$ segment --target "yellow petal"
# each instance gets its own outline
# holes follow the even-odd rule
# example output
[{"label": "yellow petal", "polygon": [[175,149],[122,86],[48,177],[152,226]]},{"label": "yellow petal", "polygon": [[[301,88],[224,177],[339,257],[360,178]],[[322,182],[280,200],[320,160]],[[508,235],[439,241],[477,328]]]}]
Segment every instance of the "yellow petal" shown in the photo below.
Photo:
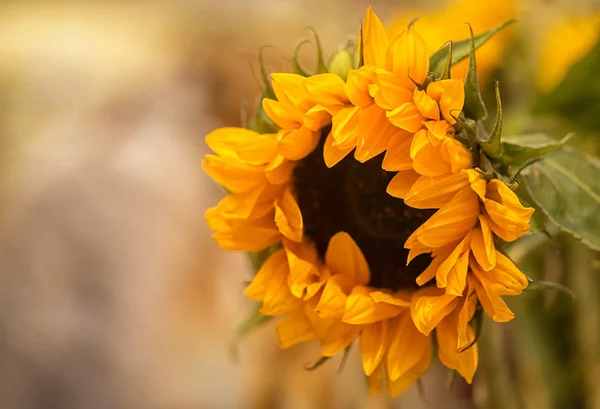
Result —
[{"label": "yellow petal", "polygon": [[496,256],[497,262],[495,268],[489,271],[479,270],[478,277],[485,281],[489,286],[493,287],[494,291],[500,295],[516,295],[521,294],[524,289],[528,286],[528,281],[526,277],[509,258],[500,252],[496,251]]},{"label": "yellow petal", "polygon": [[443,258],[437,257],[432,260],[430,264],[416,279],[417,285],[422,286],[430,281],[436,277],[436,272],[440,265],[443,261]]},{"label": "yellow petal", "polygon": [[222,199],[214,210],[208,211],[205,215],[210,224],[209,216],[211,215],[228,220],[230,227],[234,220],[256,220],[273,211],[273,200],[281,194],[281,190],[274,187],[270,187],[266,189],[233,194],[228,195]]},{"label": "yellow petal", "polygon": [[431,341],[426,344],[427,348],[421,356],[421,359],[408,371],[394,382],[388,381],[386,385],[388,393],[393,397],[395,397],[403,393],[421,377],[427,370],[431,364],[432,356],[432,350]]},{"label": "yellow petal", "polygon": [[344,81],[337,75],[328,73],[311,76],[305,79],[304,84],[313,102],[318,105],[328,108],[332,106],[342,106],[349,102],[346,96]]},{"label": "yellow petal", "polygon": [[441,143],[453,132],[453,128],[449,125],[447,121],[443,120],[439,121],[426,121],[425,125],[428,131],[428,137],[430,138],[430,142],[434,145],[437,145]]},{"label": "yellow petal", "polygon": [[484,201],[486,211],[490,219],[490,228],[505,241],[513,241],[525,234],[530,230],[529,221],[534,209],[524,207],[520,202],[516,194],[503,183],[497,179],[493,179],[487,184],[486,195]]},{"label": "yellow petal", "polygon": [[360,349],[363,368],[365,375],[370,376],[378,368],[386,350],[387,346],[387,341],[388,321],[381,321],[364,326],[360,337]]},{"label": "yellow petal", "polygon": [[358,107],[348,107],[350,108],[345,108],[338,112],[332,119],[332,129],[331,133],[334,140],[331,144],[338,149],[352,149],[356,146],[357,140],[359,120],[359,115],[362,110]]},{"label": "yellow petal", "polygon": [[427,95],[426,91],[415,89],[414,94],[414,102],[416,106],[419,111],[424,117],[435,121],[439,121],[440,117],[440,111],[437,102]]},{"label": "yellow petal", "polygon": [[263,168],[249,165],[230,157],[223,157],[212,155],[206,155],[202,163],[202,167],[207,174],[218,183],[230,191],[236,193],[245,192],[265,188],[267,180]]},{"label": "yellow petal", "polygon": [[374,104],[361,111],[359,117],[357,146],[354,157],[360,162],[364,162],[378,155],[385,150],[390,140],[398,129],[390,123],[386,116],[386,111]]},{"label": "yellow petal", "polygon": [[308,127],[303,126],[298,129],[288,130],[280,130],[278,134],[278,150],[281,155],[287,159],[292,160],[299,160],[309,155],[317,146],[320,138],[320,132],[311,131]]},{"label": "yellow petal", "polygon": [[457,351],[461,351],[472,343],[473,340],[470,335],[469,330],[469,324],[477,309],[478,303],[477,294],[476,296],[475,288],[469,284],[467,289],[463,298],[464,302],[460,308],[457,321],[457,332],[458,336],[457,347]]},{"label": "yellow petal", "polygon": [[383,380],[383,367],[381,364],[368,378],[369,391],[369,395],[374,396],[372,395],[377,395],[381,393]]},{"label": "yellow petal", "polygon": [[471,168],[473,160],[473,156],[469,150],[461,143],[451,138],[447,137],[442,141],[441,151],[443,155],[444,161],[450,165],[451,171],[452,173],[456,173]]},{"label": "yellow petal", "polygon": [[259,301],[263,300],[269,287],[271,279],[275,276],[278,269],[285,268],[289,271],[287,264],[287,259],[285,254],[285,250],[281,249],[271,255],[264,263],[244,292],[245,295],[252,300]]},{"label": "yellow petal", "polygon": [[323,153],[325,164],[330,168],[334,166],[347,156],[354,148],[353,146],[349,148],[341,148],[333,146],[334,140],[333,134],[329,133],[324,144]]},{"label": "yellow petal", "polygon": [[339,232],[330,239],[325,256],[326,263],[332,273],[343,275],[349,279],[352,283],[366,285],[370,279],[370,272],[369,267],[363,253],[348,233],[344,232]]},{"label": "yellow petal", "polygon": [[293,170],[295,166],[295,162],[285,159],[281,154],[277,154],[271,162],[265,169],[265,173],[269,182],[273,184],[278,185],[287,184],[289,181]]},{"label": "yellow petal", "polygon": [[506,186],[502,181],[493,178],[487,186],[486,197],[497,201],[496,199],[491,197],[497,195],[501,197],[501,203],[517,214],[523,221],[528,223],[530,218],[534,211],[534,208],[524,207],[521,203],[516,193]]},{"label": "yellow petal", "polygon": [[346,308],[343,321],[349,324],[360,325],[370,324],[378,321],[393,317],[399,314],[402,310],[401,308],[387,303],[377,303],[371,298],[369,288],[362,286],[358,286],[353,289],[351,294],[347,297]]},{"label": "yellow petal", "polygon": [[464,85],[462,81],[457,79],[449,79],[434,82],[428,85],[427,90],[427,94],[433,99],[438,102],[443,117],[453,126],[456,122],[453,116],[458,117],[462,110],[464,103],[465,94],[464,93]]},{"label": "yellow petal", "polygon": [[413,168],[412,163],[412,159],[410,156],[410,147],[413,135],[405,130],[398,129],[390,139],[382,165],[382,169],[389,171],[409,170]]},{"label": "yellow petal", "polygon": [[284,245],[288,259],[290,271],[290,275],[288,279],[290,290],[295,297],[306,299],[311,298],[325,282],[321,278],[316,251],[314,247],[306,243],[295,243],[288,240],[284,240]]},{"label": "yellow petal", "polygon": [[382,69],[376,69],[374,79],[377,86],[377,92],[374,96],[374,100],[377,105],[387,110],[392,110],[407,102],[411,102],[413,99],[413,92],[414,84],[411,83],[409,87],[407,88],[406,82],[398,75]]},{"label": "yellow petal", "polygon": [[313,339],[316,335],[304,313],[302,311],[298,311],[285,316],[276,327],[276,332],[279,345],[282,349],[286,349],[298,343],[307,341]]},{"label": "yellow petal", "polygon": [[379,67],[385,67],[386,61],[386,54],[389,43],[385,29],[382,23],[372,10],[371,7],[368,7],[365,16],[362,34],[362,40],[364,60],[364,65],[371,65]]},{"label": "yellow petal", "polygon": [[304,85],[305,77],[296,74],[286,73],[275,73],[271,75],[273,89],[278,101],[282,104],[285,109],[297,123],[302,123],[303,115],[315,104],[310,100],[310,96]]},{"label": "yellow petal", "polygon": [[403,199],[419,177],[421,176],[413,170],[399,171],[392,179],[388,185],[386,192],[392,196]]},{"label": "yellow petal", "polygon": [[232,156],[236,156],[236,149],[240,143],[253,140],[261,136],[256,132],[243,128],[227,127],[214,130],[205,137],[205,141],[209,148],[218,155],[223,157]]},{"label": "yellow petal", "polygon": [[[438,288],[443,288],[447,287],[450,273],[456,266],[461,256],[466,253],[467,255],[467,262],[468,264],[469,246],[471,239],[470,231],[454,248],[451,252],[440,265],[437,271],[436,280]],[[462,291],[459,293],[453,295],[461,295]],[[461,267],[467,267],[461,264]],[[466,261],[463,260],[462,263]]]},{"label": "yellow petal", "polygon": [[413,159],[413,166],[416,172],[422,175],[434,177],[451,174],[452,169],[449,163],[445,160],[440,146],[434,146],[430,141],[428,136],[428,131],[423,129],[423,130],[418,131],[413,139],[410,152]]},{"label": "yellow petal", "polygon": [[373,103],[373,99],[369,93],[369,85],[373,84],[374,78],[373,66],[366,65],[356,70],[349,70],[346,85],[346,93],[353,106],[363,108]]},{"label": "yellow petal", "polygon": [[283,129],[294,129],[300,126],[300,123],[290,112],[289,113],[281,102],[266,98],[262,99],[262,106],[265,112],[270,119],[278,126]]},{"label": "yellow petal", "polygon": [[260,311],[263,315],[272,316],[281,315],[295,311],[302,306],[302,301],[291,294],[287,283],[287,279],[289,275],[289,267],[284,253],[278,259],[279,264],[272,270],[267,272],[270,276],[266,292],[262,300],[263,304]]},{"label": "yellow petal", "polygon": [[453,311],[457,303],[457,297],[445,293],[440,289],[432,287],[426,287],[417,291],[413,297],[413,302],[411,308],[411,317],[417,329],[423,334],[428,335],[438,324],[441,320]]},{"label": "yellow petal", "polygon": [[329,112],[324,106],[316,105],[307,111],[303,118],[303,123],[306,127],[315,132],[328,125],[331,121],[331,116]]},{"label": "yellow petal", "polygon": [[465,188],[457,193],[448,203],[441,208],[429,219],[418,228],[409,238],[405,244],[405,248],[412,248],[416,241],[433,249],[455,242],[462,240],[474,226],[478,220],[479,208],[479,202],[476,194],[470,188]]},{"label": "yellow petal", "polygon": [[369,292],[371,297],[375,303],[385,303],[396,306],[400,307],[409,308],[411,304],[411,296],[409,292],[401,291],[391,294],[377,290]]},{"label": "yellow petal", "polygon": [[326,318],[322,317],[313,310],[311,305],[313,301],[312,300],[305,304],[305,312],[318,339],[321,345],[325,347],[321,354],[328,357],[333,356],[345,349],[356,339],[359,334],[362,327],[341,322],[338,318]]},{"label": "yellow petal", "polygon": [[327,318],[337,318],[341,319],[343,317],[347,298],[346,291],[351,290],[352,285],[345,276],[337,275],[329,278],[326,283],[318,303],[314,311],[322,317]]},{"label": "yellow petal", "polygon": [[303,221],[301,212],[299,207],[289,188],[284,190],[283,194],[279,199],[275,201],[275,223],[282,235],[295,242],[301,242],[303,234]]},{"label": "yellow petal", "polygon": [[[438,355],[442,363],[447,367],[455,370],[469,383],[471,383],[478,364],[478,356],[477,345],[474,345],[468,349],[462,352],[458,352],[457,347],[458,340],[457,327],[457,313],[454,314],[441,322],[437,328],[438,350]],[[467,328],[469,341],[472,342],[475,336],[471,327]]]},{"label": "yellow petal", "polygon": [[322,352],[322,355],[330,357],[336,355],[340,352],[348,347],[358,336],[361,330],[361,326],[347,324],[336,320],[336,324],[331,327],[324,341],[322,339],[321,344],[326,347]]},{"label": "yellow petal", "polygon": [[390,337],[392,341],[389,347],[386,361],[387,375],[389,382],[394,382],[409,373],[422,359],[425,354],[431,355],[431,338],[419,332],[411,320],[409,312],[400,315]]},{"label": "yellow petal", "polygon": [[493,239],[493,235],[488,223],[486,216],[480,215],[479,218],[479,226],[473,229],[471,245],[471,249],[476,260],[483,270],[488,271],[495,267],[496,263],[496,251]]},{"label": "yellow petal", "polygon": [[446,293],[452,295],[458,296],[462,296],[464,290],[466,286],[467,275],[469,262],[470,252],[466,250],[459,258],[454,266],[448,275],[448,283],[446,289]]},{"label": "yellow petal", "polygon": [[406,204],[411,207],[420,209],[439,208],[450,201],[457,192],[469,186],[469,181],[466,173],[461,172],[456,174],[433,177],[427,176],[421,176],[413,185],[404,199]]},{"label": "yellow petal", "polygon": [[218,245],[224,250],[237,251],[260,251],[271,246],[281,240],[281,236],[278,230],[274,228],[252,225],[248,225],[233,229],[230,231],[223,231],[215,232],[212,237],[216,240]]},{"label": "yellow petal", "polygon": [[258,166],[261,165],[265,165],[271,162],[277,154],[277,148],[276,135],[272,134],[268,134],[266,135],[257,135],[239,142],[236,148],[237,156],[245,162],[249,164]]},{"label": "yellow petal", "polygon": [[[417,34],[413,28],[409,28],[399,33],[392,39],[387,56],[387,61],[388,69],[397,74],[405,78],[407,86],[412,82],[419,84],[423,84],[428,73],[429,69],[429,53],[425,42],[422,37]],[[413,90],[415,86],[413,83]]]},{"label": "yellow petal", "polygon": [[471,269],[474,273],[474,277],[469,283],[475,288],[478,298],[486,313],[496,322],[507,322],[513,319],[514,315],[491,284],[485,280],[485,278],[480,270],[475,266],[471,265]]},{"label": "yellow petal", "polygon": [[417,132],[422,126],[422,124],[425,119],[418,110],[414,102],[406,102],[395,109],[387,112],[387,117],[391,123],[400,128],[412,133]]}]

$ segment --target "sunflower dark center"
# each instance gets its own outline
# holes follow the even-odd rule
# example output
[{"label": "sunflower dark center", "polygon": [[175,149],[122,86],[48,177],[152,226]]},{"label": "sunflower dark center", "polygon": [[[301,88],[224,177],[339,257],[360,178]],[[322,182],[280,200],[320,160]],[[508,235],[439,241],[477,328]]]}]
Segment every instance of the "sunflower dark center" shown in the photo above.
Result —
[{"label": "sunflower dark center", "polygon": [[[429,255],[421,255],[406,266],[408,250],[403,248],[406,239],[424,222],[432,215],[435,211],[415,209],[405,205],[403,201],[386,193],[386,187],[395,174],[381,169],[384,153],[364,163],[357,162],[351,154],[330,169],[326,166],[323,157],[324,136],[320,145],[308,156],[299,162],[293,173],[293,183],[298,203],[303,216],[304,234],[314,242],[320,257],[324,258],[330,238],[341,230],[349,233],[365,255],[371,271],[370,286],[392,290],[416,288],[415,278],[429,265],[430,259]],[[330,130],[324,129],[324,135]]]}]

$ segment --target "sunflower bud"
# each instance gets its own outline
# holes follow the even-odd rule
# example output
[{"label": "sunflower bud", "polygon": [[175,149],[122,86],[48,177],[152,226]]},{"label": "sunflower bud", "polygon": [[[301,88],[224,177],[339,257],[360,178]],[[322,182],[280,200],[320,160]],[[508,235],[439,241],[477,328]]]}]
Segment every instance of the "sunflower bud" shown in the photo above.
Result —
[{"label": "sunflower bud", "polygon": [[328,72],[335,74],[342,78],[344,80],[346,80],[349,70],[354,69],[358,67],[358,55],[354,43],[350,42],[346,46],[338,49],[330,58],[327,64],[327,68]]}]

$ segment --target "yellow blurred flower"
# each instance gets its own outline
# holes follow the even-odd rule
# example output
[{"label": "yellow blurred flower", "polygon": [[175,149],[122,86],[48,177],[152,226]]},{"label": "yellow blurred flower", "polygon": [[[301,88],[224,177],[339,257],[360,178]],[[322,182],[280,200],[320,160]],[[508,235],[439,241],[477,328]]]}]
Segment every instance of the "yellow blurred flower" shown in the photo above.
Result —
[{"label": "yellow blurred flower", "polygon": [[572,66],[589,52],[600,40],[600,13],[590,15],[563,18],[559,21],[549,25],[542,35],[536,75],[540,89],[544,91],[549,91],[561,81]]},{"label": "yellow blurred flower", "polygon": [[[414,25],[423,34],[423,38],[430,51],[435,51],[448,41],[458,41],[469,37],[469,31],[464,23],[470,23],[476,36],[516,16],[515,2],[511,0],[458,0],[447,2],[447,7],[434,9],[417,9],[411,8],[404,10],[395,17],[391,19],[389,27],[393,34],[406,28],[408,24],[413,18],[418,17]],[[503,54],[510,39],[513,28],[509,27],[496,35],[487,43],[476,52],[478,77],[481,83],[488,81],[492,72],[501,62]],[[468,61],[464,60],[451,69],[453,78],[465,79],[468,68]]]}]

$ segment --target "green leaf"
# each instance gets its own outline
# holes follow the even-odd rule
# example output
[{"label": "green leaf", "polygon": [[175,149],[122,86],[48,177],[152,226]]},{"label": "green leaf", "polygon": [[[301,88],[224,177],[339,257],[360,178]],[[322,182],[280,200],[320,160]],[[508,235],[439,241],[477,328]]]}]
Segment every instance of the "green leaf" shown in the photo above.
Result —
[{"label": "green leaf", "polygon": [[561,82],[550,92],[540,96],[533,106],[533,113],[557,114],[570,121],[574,127],[587,131],[597,131],[600,127],[600,97],[600,77],[598,73],[600,69],[600,41],[589,51],[589,53],[570,68]]},{"label": "green leaf", "polygon": [[515,174],[519,174],[522,169],[546,155],[565,145],[574,135],[573,133],[566,135],[562,140],[557,140],[543,133],[514,136],[502,140],[503,150],[502,162],[507,165],[511,166]]},{"label": "green leaf", "polygon": [[501,141],[502,129],[503,113],[499,89],[499,83],[496,81],[495,88],[496,102],[497,106],[496,119],[494,126],[487,140],[479,141],[482,149],[488,157],[496,159],[502,157],[502,149],[503,147]]},{"label": "green leaf", "polygon": [[[436,76],[436,78],[441,78],[443,74],[449,52],[448,47],[444,46],[430,57],[430,69]],[[454,65],[468,57],[471,52],[471,39],[466,39],[454,43],[452,49],[452,65]],[[497,33],[509,25],[515,22],[515,20],[509,20],[474,38],[475,45],[475,49],[479,48],[483,45]]]},{"label": "green leaf", "polygon": [[562,230],[571,234],[576,238],[593,249],[600,250],[600,164],[596,159],[586,156],[566,147],[557,150],[522,170],[520,177],[521,182],[525,185],[527,192],[534,205],[546,215],[550,221]]},{"label": "green leaf", "polygon": [[487,116],[487,111],[483,100],[478,82],[477,74],[475,50],[475,41],[472,27],[468,25],[471,37],[470,44],[471,42],[471,47],[469,67],[464,87],[465,93],[465,98],[463,111],[465,116],[475,120],[484,120]]}]

